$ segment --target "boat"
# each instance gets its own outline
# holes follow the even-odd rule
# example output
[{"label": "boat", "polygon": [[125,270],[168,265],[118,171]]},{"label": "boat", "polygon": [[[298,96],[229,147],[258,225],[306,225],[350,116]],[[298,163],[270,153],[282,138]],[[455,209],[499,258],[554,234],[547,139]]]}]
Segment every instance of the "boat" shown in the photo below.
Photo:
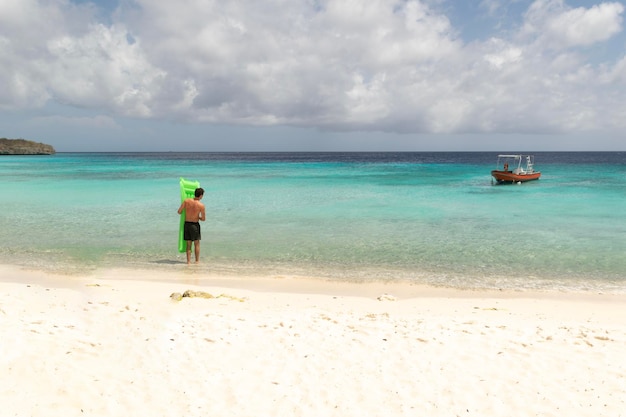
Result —
[{"label": "boat", "polygon": [[491,174],[498,184],[507,183],[520,183],[539,179],[542,173],[534,170],[534,155],[512,154],[503,154],[498,156],[496,169],[491,171]]}]

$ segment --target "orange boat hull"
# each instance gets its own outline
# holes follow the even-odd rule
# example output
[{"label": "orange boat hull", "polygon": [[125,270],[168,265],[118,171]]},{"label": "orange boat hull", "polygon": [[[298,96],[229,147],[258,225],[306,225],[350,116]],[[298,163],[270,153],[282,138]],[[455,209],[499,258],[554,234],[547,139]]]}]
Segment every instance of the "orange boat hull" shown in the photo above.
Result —
[{"label": "orange boat hull", "polygon": [[496,179],[499,183],[502,182],[512,183],[521,182],[525,182],[539,179],[541,175],[540,171],[526,174],[515,174],[511,171],[507,171],[493,170],[491,173],[492,177]]}]

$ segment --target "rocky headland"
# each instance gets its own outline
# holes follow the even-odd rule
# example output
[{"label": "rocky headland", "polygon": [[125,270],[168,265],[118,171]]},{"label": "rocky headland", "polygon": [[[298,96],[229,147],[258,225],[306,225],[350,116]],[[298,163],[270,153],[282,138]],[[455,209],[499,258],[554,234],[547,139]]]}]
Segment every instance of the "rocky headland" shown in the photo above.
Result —
[{"label": "rocky headland", "polygon": [[0,155],[51,155],[56,153],[55,149],[50,145],[22,139],[14,139],[0,138]]}]

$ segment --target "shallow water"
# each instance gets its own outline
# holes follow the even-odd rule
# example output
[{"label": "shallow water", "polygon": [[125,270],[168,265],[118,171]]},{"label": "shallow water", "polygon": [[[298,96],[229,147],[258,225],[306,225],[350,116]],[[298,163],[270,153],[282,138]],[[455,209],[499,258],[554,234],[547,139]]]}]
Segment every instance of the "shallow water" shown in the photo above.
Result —
[{"label": "shallow water", "polygon": [[70,273],[88,269],[112,267],[183,269],[184,254],[177,253],[179,177],[200,181],[206,192],[207,220],[203,225],[201,270],[227,274],[304,275],[339,280],[400,280],[465,288],[556,288],[622,291],[626,285],[626,153],[536,153],[536,169],[542,171],[541,180],[519,185],[492,185],[489,171],[495,167],[496,153],[201,153],[59,154],[51,156],[0,156],[0,217],[0,262]]}]

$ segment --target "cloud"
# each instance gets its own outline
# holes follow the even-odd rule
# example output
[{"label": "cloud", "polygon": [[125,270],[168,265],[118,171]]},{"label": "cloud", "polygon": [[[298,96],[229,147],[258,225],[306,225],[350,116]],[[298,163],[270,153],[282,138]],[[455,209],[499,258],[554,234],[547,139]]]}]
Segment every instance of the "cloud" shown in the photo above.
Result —
[{"label": "cloud", "polygon": [[487,11],[488,15],[493,16],[497,15],[498,12],[502,9],[501,0],[481,0],[479,4],[479,6]]},{"label": "cloud", "polygon": [[[408,133],[517,132],[556,132],[605,126],[624,128],[626,80],[620,74],[621,58],[594,66],[584,54],[584,47],[609,40],[621,32],[623,6],[619,3],[600,3],[588,8],[570,8],[562,0],[535,0],[507,38],[495,33],[485,41],[465,42],[445,14],[442,1],[398,0],[270,0],[259,2],[125,0],[111,16],[111,23],[102,22],[93,3],[74,4],[65,0],[4,0],[0,6],[0,109],[39,107],[51,101],[122,117],[240,125],[289,125],[337,131],[378,131]],[[495,12],[501,3],[483,0],[483,6]]]},{"label": "cloud", "polygon": [[47,42],[47,51],[51,58],[49,64],[47,79],[49,93],[58,101],[82,106],[110,108],[129,116],[148,117],[152,115],[151,102],[154,91],[158,89],[165,75],[163,70],[156,68],[145,59],[138,43],[128,41],[126,29],[117,26],[107,27],[100,24],[89,25],[88,31],[80,36],[61,36]]},{"label": "cloud", "polygon": [[586,46],[607,40],[622,30],[622,14],[625,7],[620,3],[614,2],[595,5],[589,8],[568,8],[563,0],[537,0],[531,6],[526,14],[526,21],[524,31],[528,34],[537,35],[539,40],[544,46],[563,47]]},{"label": "cloud", "polygon": [[82,129],[86,128],[91,129],[97,129],[118,130],[121,128],[114,118],[107,116],[81,117],[54,115],[48,116],[37,116],[32,119],[32,123],[43,126],[54,127],[61,127],[75,129]]}]

